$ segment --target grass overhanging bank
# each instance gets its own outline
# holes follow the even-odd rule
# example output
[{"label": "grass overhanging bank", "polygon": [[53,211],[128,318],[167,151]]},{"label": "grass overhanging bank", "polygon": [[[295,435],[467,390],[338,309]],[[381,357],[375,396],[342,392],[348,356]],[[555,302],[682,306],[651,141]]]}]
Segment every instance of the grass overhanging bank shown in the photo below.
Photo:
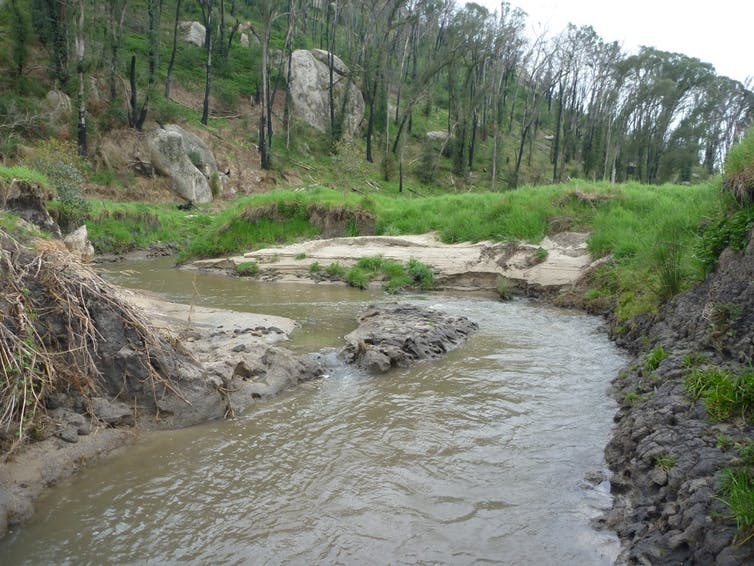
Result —
[{"label": "grass overhanging bank", "polygon": [[[176,243],[179,261],[229,255],[314,237],[338,235],[407,235],[435,231],[445,243],[486,240],[539,242],[545,235],[566,231],[589,232],[588,249],[595,258],[608,258],[593,274],[588,284],[568,299],[588,309],[601,312],[614,307],[619,320],[627,321],[642,313],[653,315],[662,303],[701,279],[714,262],[712,257],[752,220],[747,208],[740,208],[738,221],[726,221],[726,212],[737,207],[733,199],[722,194],[718,184],[648,186],[635,183],[617,185],[572,181],[567,184],[525,188],[503,193],[471,193],[425,196],[380,193],[358,194],[319,187],[303,190],[277,191],[239,199],[220,212],[206,208],[185,212],[166,205],[145,207],[141,204],[94,203],[90,234],[99,252],[121,252],[157,241]],[[321,220],[327,213],[341,220],[338,232]]]}]

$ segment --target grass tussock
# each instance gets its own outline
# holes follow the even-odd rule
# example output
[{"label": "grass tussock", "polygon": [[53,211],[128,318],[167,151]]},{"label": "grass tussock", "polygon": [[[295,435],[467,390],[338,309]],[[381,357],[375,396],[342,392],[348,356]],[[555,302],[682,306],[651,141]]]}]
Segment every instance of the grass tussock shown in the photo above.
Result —
[{"label": "grass tussock", "polygon": [[722,421],[739,418],[749,422],[754,422],[754,369],[736,373],[717,367],[711,367],[702,369],[695,369],[685,378],[685,387],[688,393],[694,398],[703,400],[711,419]]}]

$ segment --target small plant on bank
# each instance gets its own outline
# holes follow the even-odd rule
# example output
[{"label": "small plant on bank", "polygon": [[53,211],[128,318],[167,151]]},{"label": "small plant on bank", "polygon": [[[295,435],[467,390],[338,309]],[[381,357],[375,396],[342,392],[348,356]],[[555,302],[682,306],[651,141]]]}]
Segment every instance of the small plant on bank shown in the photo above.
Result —
[{"label": "small plant on bank", "polygon": [[341,264],[337,262],[332,262],[334,263],[329,264],[325,270],[328,275],[332,277],[338,277],[343,278],[346,274],[346,270]]},{"label": "small plant on bank", "polygon": [[624,403],[631,405],[638,402],[642,400],[643,398],[639,393],[635,391],[631,391],[624,396]]},{"label": "small plant on bank", "polygon": [[306,258],[306,254],[302,252],[303,253],[298,253],[294,256],[294,260],[300,261]]},{"label": "small plant on bank", "polygon": [[655,457],[655,466],[660,469],[667,473],[675,466],[676,462],[676,458],[666,453],[662,453]]},{"label": "small plant on bank", "polygon": [[241,276],[253,276],[258,274],[259,270],[259,264],[255,261],[246,261],[239,263],[236,267],[236,273]]},{"label": "small plant on bank", "polygon": [[413,280],[413,283],[423,290],[432,290],[435,286],[435,277],[431,267],[415,259],[410,259],[408,263],[408,271]]},{"label": "small plant on bank", "polygon": [[721,495],[721,499],[729,508],[738,528],[738,532],[736,537],[739,544],[744,544],[754,536],[754,479],[751,471],[744,468],[725,468],[723,472]]},{"label": "small plant on bank", "polygon": [[369,285],[370,277],[368,273],[358,267],[353,267],[346,273],[345,278],[347,283],[351,286],[360,289],[366,289]]},{"label": "small plant on bank", "polygon": [[694,369],[708,362],[709,360],[709,355],[702,353],[691,353],[683,356],[681,359],[682,366],[689,369]]},{"label": "small plant on bank", "polygon": [[730,436],[723,434],[718,434],[716,437],[716,442],[715,446],[719,449],[723,451],[727,451],[729,449],[734,445],[733,441]]},{"label": "small plant on bank", "polygon": [[534,256],[537,262],[537,263],[541,263],[545,261],[547,259],[548,255],[548,251],[542,247],[538,247],[536,251],[535,252]]},{"label": "small plant on bank", "polygon": [[506,301],[512,300],[513,296],[512,294],[513,286],[512,282],[508,279],[504,277],[498,277],[496,283],[496,290],[501,300]]},{"label": "small plant on bank", "polygon": [[747,442],[745,443],[738,443],[735,445],[739,456],[745,465],[754,466],[754,442]]},{"label": "small plant on bank", "polygon": [[657,369],[662,361],[668,357],[669,353],[660,345],[653,350],[645,356],[644,361],[644,368],[648,371],[653,371]]},{"label": "small plant on bank", "polygon": [[321,271],[321,267],[319,263],[319,262],[314,261],[309,267],[309,273],[318,273]]}]

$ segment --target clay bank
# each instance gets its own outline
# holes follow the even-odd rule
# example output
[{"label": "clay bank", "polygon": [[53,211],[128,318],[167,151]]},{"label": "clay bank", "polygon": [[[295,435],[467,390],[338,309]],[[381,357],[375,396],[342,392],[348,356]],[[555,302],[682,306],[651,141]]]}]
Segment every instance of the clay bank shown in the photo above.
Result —
[{"label": "clay bank", "polygon": [[587,251],[587,233],[565,232],[544,238],[539,244],[478,242],[474,243],[445,244],[439,241],[435,234],[393,237],[389,236],[369,236],[334,238],[308,241],[282,247],[268,248],[233,257],[195,261],[189,267],[201,269],[218,269],[234,271],[243,263],[253,261],[259,265],[259,279],[270,281],[322,281],[321,273],[312,269],[312,265],[318,264],[322,269],[335,262],[348,268],[364,257],[378,256],[386,259],[404,262],[413,259],[430,266],[435,273],[436,288],[443,290],[466,291],[495,291],[500,279],[505,278],[521,290],[553,292],[576,283],[595,263]]}]

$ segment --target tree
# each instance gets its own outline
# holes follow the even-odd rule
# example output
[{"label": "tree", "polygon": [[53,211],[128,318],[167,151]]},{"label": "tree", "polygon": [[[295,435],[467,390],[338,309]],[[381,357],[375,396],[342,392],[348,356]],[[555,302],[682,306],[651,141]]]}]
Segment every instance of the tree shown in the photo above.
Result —
[{"label": "tree", "polygon": [[172,72],[175,61],[177,46],[178,31],[182,0],[176,0],[176,8],[173,29],[173,36],[170,60],[169,61],[166,74],[165,89],[165,98],[169,99],[171,94],[172,78]]},{"label": "tree", "polygon": [[214,4],[214,0],[198,0],[201,8],[205,27],[205,48],[206,52],[205,81],[205,88],[201,121],[202,124],[207,125],[209,116],[209,99],[211,90],[212,68],[212,15]]},{"label": "tree", "polygon": [[85,29],[85,0],[78,0],[79,14],[78,14],[76,30],[75,47],[77,62],[77,72],[79,81],[77,99],[78,97],[77,143],[78,155],[82,157],[87,157],[86,106],[85,79],[84,72],[85,41],[84,37]]}]

